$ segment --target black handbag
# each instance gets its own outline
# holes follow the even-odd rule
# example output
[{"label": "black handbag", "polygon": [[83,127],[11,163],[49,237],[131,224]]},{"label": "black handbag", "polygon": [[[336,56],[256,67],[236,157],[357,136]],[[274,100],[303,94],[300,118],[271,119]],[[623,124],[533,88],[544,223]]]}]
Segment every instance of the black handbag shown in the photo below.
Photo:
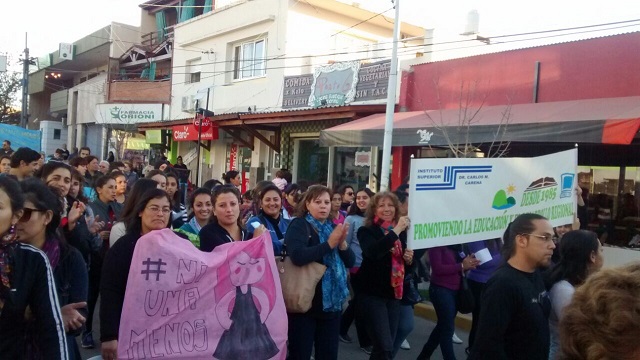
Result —
[{"label": "black handbag", "polygon": [[474,309],[475,305],[475,299],[471,290],[469,287],[467,279],[464,272],[461,277],[460,288],[457,293],[456,298],[456,303],[457,311],[463,314],[467,314],[471,313]]},{"label": "black handbag", "polygon": [[415,275],[412,271],[411,273],[405,275],[403,285],[403,296],[401,300],[401,304],[404,305],[412,306],[423,301],[421,294],[419,293],[415,279]]}]

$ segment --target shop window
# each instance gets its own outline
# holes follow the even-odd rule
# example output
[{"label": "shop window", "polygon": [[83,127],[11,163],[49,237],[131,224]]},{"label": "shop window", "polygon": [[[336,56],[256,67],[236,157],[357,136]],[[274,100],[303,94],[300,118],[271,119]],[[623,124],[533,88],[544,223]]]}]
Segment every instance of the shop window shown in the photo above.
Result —
[{"label": "shop window", "polygon": [[640,204],[636,193],[640,188],[640,168],[632,167],[600,167],[578,166],[578,184],[582,189],[586,207],[586,213],[580,221],[588,224],[581,224],[582,227],[596,232],[602,242],[619,246],[629,246],[630,242],[635,239],[640,245]]},{"label": "shop window", "polygon": [[266,72],[266,39],[262,39],[255,41],[247,42],[234,46],[234,79],[236,80],[264,76]]},{"label": "shop window", "polygon": [[319,140],[315,139],[301,139],[297,141],[297,148],[295,154],[297,159],[296,164],[296,181],[299,182],[302,180],[306,181],[310,184],[326,184],[328,171],[329,149],[330,148],[321,146]]},{"label": "shop window", "polygon": [[56,140],[60,140],[61,138],[61,129],[54,129],[53,135],[53,139]]},{"label": "shop window", "polygon": [[364,188],[369,182],[370,167],[372,155],[370,147],[357,148],[355,147],[335,147],[335,153],[333,173],[333,184],[336,188],[343,185],[349,185],[356,189]]}]

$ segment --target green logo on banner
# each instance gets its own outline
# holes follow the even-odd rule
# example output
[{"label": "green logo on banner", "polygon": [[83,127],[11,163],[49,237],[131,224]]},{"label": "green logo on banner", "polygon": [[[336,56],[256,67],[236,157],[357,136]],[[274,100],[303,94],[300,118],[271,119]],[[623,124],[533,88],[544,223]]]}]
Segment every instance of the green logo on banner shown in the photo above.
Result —
[{"label": "green logo on banner", "polygon": [[515,186],[509,185],[506,191],[501,189],[502,190],[497,191],[493,199],[492,208],[498,210],[504,210],[512,207],[516,205],[516,201],[514,197],[506,195],[515,193]]}]

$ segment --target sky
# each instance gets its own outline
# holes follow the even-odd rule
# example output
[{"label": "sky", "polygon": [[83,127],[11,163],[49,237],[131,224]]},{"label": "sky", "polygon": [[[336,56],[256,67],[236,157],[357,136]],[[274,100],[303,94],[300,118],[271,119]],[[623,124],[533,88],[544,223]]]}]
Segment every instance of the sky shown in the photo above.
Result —
[{"label": "sky", "polygon": [[[440,1],[418,0],[400,0],[401,20],[430,28],[435,28],[438,35],[458,34],[463,31],[468,11],[475,8],[480,14],[480,35],[492,36],[597,24],[636,19],[640,19],[640,1],[616,0],[601,1],[587,0],[538,0],[534,1],[492,0],[460,0]],[[25,33],[29,32],[29,45],[31,56],[39,56],[57,49],[60,42],[72,42],[114,21],[139,26],[141,0],[38,0],[10,1],[4,0],[2,4],[3,19],[0,23],[0,54],[8,54],[11,62],[15,63],[23,50]],[[361,7],[381,12],[391,8],[391,0],[341,0],[348,3],[359,3]],[[614,30],[615,32],[640,31],[640,25],[628,26]],[[589,32],[587,37],[598,36],[601,32]],[[394,13],[392,9],[384,13],[391,18]]]}]

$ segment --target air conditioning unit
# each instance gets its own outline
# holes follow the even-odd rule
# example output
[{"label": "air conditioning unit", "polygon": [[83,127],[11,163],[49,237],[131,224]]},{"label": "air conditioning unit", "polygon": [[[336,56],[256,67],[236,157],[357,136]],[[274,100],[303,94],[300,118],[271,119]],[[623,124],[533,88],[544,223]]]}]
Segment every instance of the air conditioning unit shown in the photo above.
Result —
[{"label": "air conditioning unit", "polygon": [[191,96],[183,96],[182,99],[182,104],[181,109],[183,112],[194,113],[196,112],[196,101],[194,95],[189,95]]}]

